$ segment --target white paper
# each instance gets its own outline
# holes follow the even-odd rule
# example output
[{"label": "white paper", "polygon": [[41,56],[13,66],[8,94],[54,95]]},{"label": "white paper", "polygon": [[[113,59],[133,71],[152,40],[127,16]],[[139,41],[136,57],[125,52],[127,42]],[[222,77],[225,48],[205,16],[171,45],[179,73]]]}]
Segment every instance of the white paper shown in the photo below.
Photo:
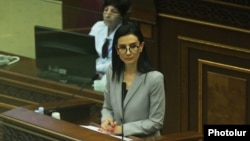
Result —
[{"label": "white paper", "polygon": [[[116,138],[122,139],[122,136],[115,135],[111,134],[109,134],[102,132],[99,130],[100,128],[95,126],[89,125],[80,125],[80,126],[94,131],[105,134],[112,136]],[[123,140],[126,141],[132,141],[132,139],[125,137],[123,137]]]}]

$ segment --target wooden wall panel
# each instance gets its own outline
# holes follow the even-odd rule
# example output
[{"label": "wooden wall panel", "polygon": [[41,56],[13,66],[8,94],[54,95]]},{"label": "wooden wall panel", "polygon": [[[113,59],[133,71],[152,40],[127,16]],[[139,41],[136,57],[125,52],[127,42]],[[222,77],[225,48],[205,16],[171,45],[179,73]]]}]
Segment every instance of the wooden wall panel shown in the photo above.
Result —
[{"label": "wooden wall panel", "polygon": [[82,33],[88,34],[90,30],[94,23],[100,20],[102,20],[102,7],[103,9],[102,1],[100,0],[90,0],[92,1],[86,0],[61,0],[63,3],[62,7],[63,21],[63,29],[71,30]]},{"label": "wooden wall panel", "polygon": [[179,42],[178,50],[179,50],[180,69],[180,82],[182,90],[180,96],[182,103],[180,121],[181,119],[181,130],[196,130],[202,133],[202,128],[204,124],[249,124],[249,114],[248,110],[250,103],[248,96],[250,95],[249,90],[250,85],[246,82],[250,82],[250,64],[248,63],[250,59],[250,51],[244,48],[211,42],[211,41],[202,40],[195,38],[191,38],[180,36],[178,36]]},{"label": "wooden wall panel", "polygon": [[247,80],[243,78],[239,78],[226,75],[212,72],[207,71],[207,86],[205,87],[207,92],[203,99],[202,98],[203,103],[202,107],[204,107],[202,111],[204,118],[204,123],[209,124],[247,124],[247,108],[246,106],[248,102],[247,99],[247,83],[246,85]]},{"label": "wooden wall panel", "polygon": [[[204,111],[204,105],[200,105],[202,99],[199,96],[199,90],[202,89],[202,96],[207,96],[210,89],[208,87],[208,83],[210,84],[217,80],[209,78],[209,81],[205,80],[200,81],[201,77],[208,77],[208,74],[215,73],[225,77],[231,80],[234,78],[248,86],[233,86],[242,90],[242,93],[248,98],[249,93],[249,87],[245,81],[249,81],[250,74],[246,73],[239,73],[238,70],[227,70],[216,67],[210,67],[211,70],[208,70],[199,74],[199,60],[203,60],[232,66],[232,68],[243,68],[249,71],[250,67],[250,52],[248,40],[249,40],[249,31],[227,26],[180,17],[164,14],[159,14],[159,30],[159,45],[160,69],[164,74],[166,78],[166,107],[167,115],[165,119],[165,133],[178,132],[189,130],[196,130],[201,131],[203,124],[215,118],[217,114],[208,116],[207,111]],[[245,112],[241,107],[241,115],[249,116],[249,113]],[[228,119],[228,121],[236,122],[236,119]],[[249,101],[245,101],[247,106],[249,106]],[[250,108],[245,106],[245,109]],[[243,119],[238,119],[242,122]],[[247,123],[250,121],[244,121]]]}]

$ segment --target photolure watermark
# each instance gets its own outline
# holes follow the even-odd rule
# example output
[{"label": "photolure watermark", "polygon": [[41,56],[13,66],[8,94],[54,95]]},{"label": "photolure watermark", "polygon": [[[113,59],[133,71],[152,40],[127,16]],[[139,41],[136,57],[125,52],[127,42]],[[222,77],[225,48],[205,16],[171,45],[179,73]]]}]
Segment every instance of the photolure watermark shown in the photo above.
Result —
[{"label": "photolure watermark", "polygon": [[237,139],[241,141],[245,141],[249,140],[250,134],[250,125],[204,125],[203,128],[203,134],[204,140],[202,141],[212,141],[218,139],[228,139],[229,136],[230,138],[231,139]]},{"label": "photolure watermark", "polygon": [[216,129],[208,129],[208,136],[246,136],[247,131],[245,130],[241,131],[243,130],[239,130],[235,129],[233,131],[231,130],[226,129],[225,131],[220,131]]}]

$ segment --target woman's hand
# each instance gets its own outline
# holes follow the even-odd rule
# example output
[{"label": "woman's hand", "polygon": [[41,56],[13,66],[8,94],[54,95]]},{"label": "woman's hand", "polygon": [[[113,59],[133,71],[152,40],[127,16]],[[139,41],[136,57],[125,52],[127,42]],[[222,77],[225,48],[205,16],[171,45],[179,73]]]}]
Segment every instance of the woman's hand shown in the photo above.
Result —
[{"label": "woman's hand", "polygon": [[108,118],[102,122],[101,127],[101,131],[102,131],[112,134],[117,134],[117,135],[122,133],[122,127],[120,125],[116,125],[118,124],[114,121],[112,120],[114,119]]},{"label": "woman's hand", "polygon": [[121,135],[122,133],[122,126],[118,125],[117,124],[114,128],[113,134]]},{"label": "woman's hand", "polygon": [[115,129],[116,125],[116,122],[114,121],[112,120],[114,119],[108,118],[104,120],[101,124],[101,129],[106,132],[113,133]]}]

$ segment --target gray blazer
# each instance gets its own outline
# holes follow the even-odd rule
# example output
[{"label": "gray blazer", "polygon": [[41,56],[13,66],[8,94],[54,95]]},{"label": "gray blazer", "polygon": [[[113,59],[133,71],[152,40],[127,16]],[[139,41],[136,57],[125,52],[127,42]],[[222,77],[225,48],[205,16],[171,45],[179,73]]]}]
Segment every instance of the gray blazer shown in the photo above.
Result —
[{"label": "gray blazer", "polygon": [[[165,99],[164,78],[163,74],[157,71],[153,71],[146,74],[142,74],[138,73],[135,78],[130,87],[124,100],[124,124],[123,128],[124,132],[124,136],[134,135],[141,136],[161,136],[159,131],[163,126],[164,119],[165,113]],[[121,97],[122,87],[121,89],[122,82],[112,81],[112,69],[110,66],[107,72],[107,80],[106,87],[104,91],[104,101],[102,111],[101,110],[102,116],[102,121],[109,117],[113,118],[118,124],[121,124],[122,114]]]}]

